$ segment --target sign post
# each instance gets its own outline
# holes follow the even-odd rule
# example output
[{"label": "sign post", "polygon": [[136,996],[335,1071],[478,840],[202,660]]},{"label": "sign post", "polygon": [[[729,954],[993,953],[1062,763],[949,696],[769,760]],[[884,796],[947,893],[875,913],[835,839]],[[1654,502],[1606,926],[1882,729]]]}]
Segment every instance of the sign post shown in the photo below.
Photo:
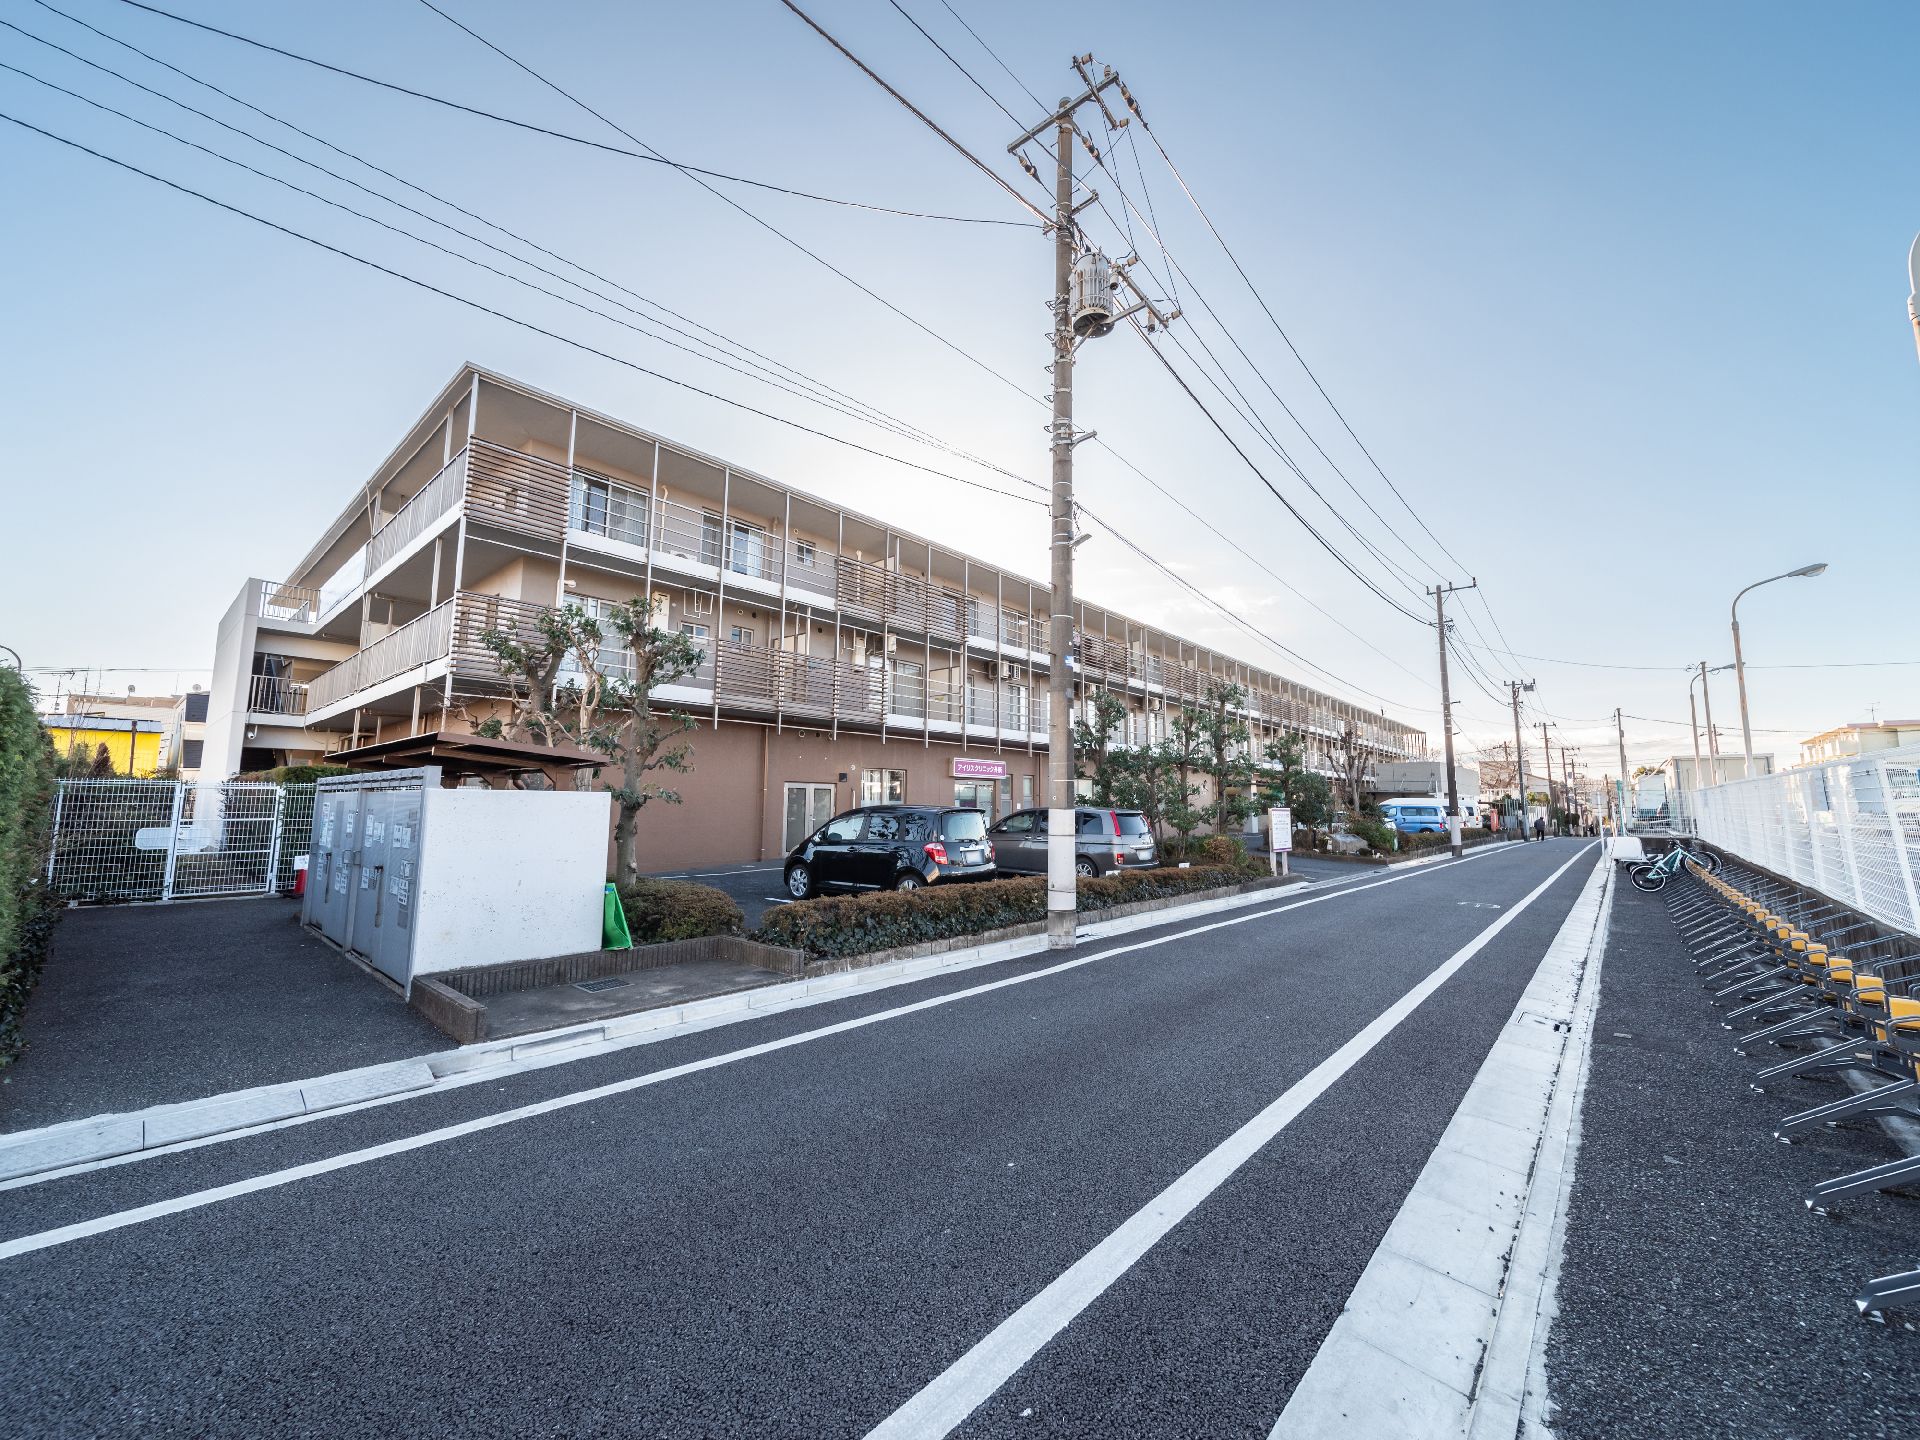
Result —
[{"label": "sign post", "polygon": [[1278,806],[1269,808],[1270,865],[1274,874],[1280,876],[1289,874],[1288,858],[1292,846],[1291,835],[1292,831],[1290,807]]}]

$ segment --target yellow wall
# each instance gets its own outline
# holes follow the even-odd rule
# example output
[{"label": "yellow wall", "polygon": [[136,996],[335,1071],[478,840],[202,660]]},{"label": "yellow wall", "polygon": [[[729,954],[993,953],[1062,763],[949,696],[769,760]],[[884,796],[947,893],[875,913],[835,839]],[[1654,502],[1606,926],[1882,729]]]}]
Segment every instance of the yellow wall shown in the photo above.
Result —
[{"label": "yellow wall", "polygon": [[[71,750],[92,757],[103,743],[107,746],[116,774],[122,776],[147,777],[153,774],[159,763],[162,731],[130,732],[122,730],[96,730],[83,727],[61,727],[49,730],[56,753],[64,756]],[[129,742],[132,746],[133,765],[129,771]]]}]

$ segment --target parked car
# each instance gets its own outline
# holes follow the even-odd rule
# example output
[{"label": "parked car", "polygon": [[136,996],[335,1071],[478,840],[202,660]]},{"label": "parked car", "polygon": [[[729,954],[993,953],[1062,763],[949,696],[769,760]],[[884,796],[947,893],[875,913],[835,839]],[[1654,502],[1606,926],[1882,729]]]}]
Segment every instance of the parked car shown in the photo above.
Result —
[{"label": "parked car", "polygon": [[1430,798],[1382,800],[1379,804],[1379,809],[1386,822],[1403,833],[1444,832],[1447,828],[1445,801]]},{"label": "parked car", "polygon": [[805,899],[828,887],[911,890],[930,883],[990,878],[996,873],[994,845],[987,839],[985,815],[972,808],[900,805],[868,806],[836,816],[793,850],[785,863],[784,882],[788,895]]},{"label": "parked car", "polygon": [[[1159,863],[1157,845],[1142,812],[1100,807],[1077,807],[1075,830],[1075,873],[1090,878],[1118,869],[1151,867]],[[1047,866],[1047,809],[1015,811],[988,831],[994,846],[998,868],[1007,872],[1045,874]]]}]

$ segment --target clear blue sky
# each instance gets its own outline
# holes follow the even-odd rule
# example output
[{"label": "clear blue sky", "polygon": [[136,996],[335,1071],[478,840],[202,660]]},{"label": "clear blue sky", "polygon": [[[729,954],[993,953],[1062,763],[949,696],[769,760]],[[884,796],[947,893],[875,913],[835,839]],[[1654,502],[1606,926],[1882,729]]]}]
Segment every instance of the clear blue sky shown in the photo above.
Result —
[{"label": "clear blue sky", "polygon": [[[1460,581],[1476,573],[1512,649],[1551,661],[1480,657],[1489,675],[1537,678],[1537,703],[1596,769],[1611,768],[1611,711],[1684,719],[1687,663],[1730,659],[1725,603],[1742,584],[1817,559],[1832,571],[1758,592],[1742,608],[1753,666],[1920,659],[1910,596],[1920,372],[1905,315],[1905,250],[1920,221],[1910,65],[1920,34],[1912,5],[1398,5],[954,5],[1045,101],[1068,91],[1067,57],[1090,49],[1123,72],[1167,148],[1366,445],[1463,567],[1431,546],[1343,433],[1147,146],[1144,175],[1169,248],[1334,461],[1416,549],[1396,546],[1241,366],[1235,372],[1321,491],[1412,570]],[[210,663],[215,620],[245,576],[286,571],[462,360],[471,359],[1036,575],[1046,574],[1040,514],[795,433],[454,305],[2,124],[0,419],[7,431],[0,636],[33,666],[161,667],[155,689]],[[53,3],[729,334],[1033,478],[1045,477],[1044,413],[671,171],[504,129],[310,70],[106,0]],[[772,0],[671,7],[444,0],[450,10],[678,160],[893,206],[1016,219],[1019,209]],[[1081,352],[1079,418],[1379,649],[1370,649],[1286,592],[1092,445],[1079,450],[1082,497],[1183,574],[1390,710],[1438,731],[1432,633],[1397,615],[1321,554],[1130,335],[1121,332]],[[1051,253],[1037,231],[896,219],[733,188],[728,192],[997,370],[1041,391]],[[0,71],[0,109],[327,240],[701,385],[918,460],[937,457],[530,293]],[[618,138],[413,2],[282,7],[176,0],[183,13],[414,86],[619,144]],[[1003,155],[1015,127],[881,0],[814,0],[812,13],[981,155],[1036,195]],[[1920,714],[1920,666],[1750,672],[1763,749],[1847,720]],[[1081,550],[1083,594],[1311,680],[1102,537]],[[4,30],[0,58],[279,173],[290,163]],[[0,0],[3,18],[265,134],[272,128],[24,0]],[[935,0],[902,2],[1025,121],[1039,111]],[[1512,733],[1503,708],[1456,676],[1466,750]],[[1245,441],[1268,475],[1349,551],[1358,548],[1271,453]],[[1634,761],[1689,748],[1685,730],[1629,721]],[[1716,678],[1716,716],[1738,744],[1731,676]],[[1497,639],[1477,604],[1465,640]],[[1146,203],[1123,143],[1120,179]]]}]

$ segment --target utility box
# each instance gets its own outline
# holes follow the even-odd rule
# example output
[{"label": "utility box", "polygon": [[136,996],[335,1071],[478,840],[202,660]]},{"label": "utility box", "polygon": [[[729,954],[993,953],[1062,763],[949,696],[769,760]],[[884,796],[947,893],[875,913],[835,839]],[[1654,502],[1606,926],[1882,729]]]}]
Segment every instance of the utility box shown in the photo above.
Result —
[{"label": "utility box", "polygon": [[329,777],[317,782],[308,880],[301,920],[407,990],[415,976],[476,966],[596,951],[600,948],[611,796],[603,792],[441,789],[438,766],[419,769]]}]

